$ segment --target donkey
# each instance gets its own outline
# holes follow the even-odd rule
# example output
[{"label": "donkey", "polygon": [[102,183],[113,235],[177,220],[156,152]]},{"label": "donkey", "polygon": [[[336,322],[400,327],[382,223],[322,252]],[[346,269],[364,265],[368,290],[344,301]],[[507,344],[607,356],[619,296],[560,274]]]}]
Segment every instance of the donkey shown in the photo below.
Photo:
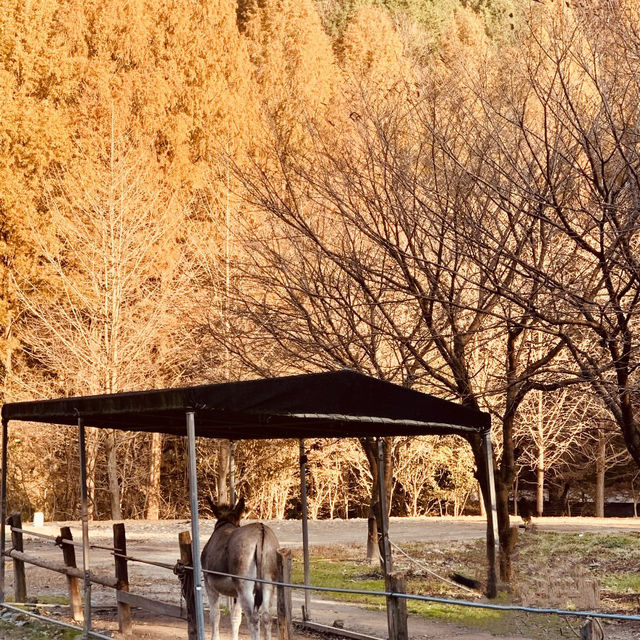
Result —
[{"label": "donkey", "polygon": [[273,531],[262,523],[253,523],[240,527],[239,522],[245,507],[244,497],[235,505],[216,505],[211,501],[212,510],[217,520],[212,534],[200,555],[210,607],[210,616],[212,628],[212,640],[219,640],[219,627],[220,613],[218,603],[220,594],[234,598],[231,614],[232,640],[237,640],[243,611],[248,621],[252,640],[260,640],[260,620],[264,623],[266,640],[271,640],[271,617],[269,611],[274,585],[249,580],[212,574],[206,571],[218,572],[271,581],[277,580],[277,565],[276,552],[279,544]]}]

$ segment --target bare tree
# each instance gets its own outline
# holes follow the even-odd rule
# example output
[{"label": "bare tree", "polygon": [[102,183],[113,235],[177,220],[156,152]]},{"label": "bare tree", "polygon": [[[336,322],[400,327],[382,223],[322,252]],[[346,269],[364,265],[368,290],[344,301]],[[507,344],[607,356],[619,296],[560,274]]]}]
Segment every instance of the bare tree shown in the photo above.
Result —
[{"label": "bare tree", "polygon": [[[540,357],[533,357],[530,337],[535,317],[503,297],[503,290],[525,289],[515,261],[507,259],[492,246],[476,241],[480,226],[493,220],[492,235],[511,247],[517,241],[505,217],[495,219],[500,210],[481,188],[473,170],[484,173],[484,159],[474,157],[461,131],[473,126],[473,114],[442,98],[441,87],[425,79],[417,102],[410,86],[399,86],[382,101],[363,92],[354,117],[335,136],[309,126],[313,148],[297,155],[279,147],[276,134],[266,162],[236,172],[248,203],[272,215],[248,244],[250,260],[246,262],[236,309],[238,313],[236,345],[247,345],[250,334],[252,348],[236,347],[236,355],[258,372],[261,366],[253,353],[270,354],[263,364],[272,371],[273,362],[294,369],[346,366],[392,381],[459,399],[464,405],[477,409],[499,394],[502,400],[493,407],[499,417],[503,451],[498,482],[499,509],[504,579],[509,575],[510,528],[507,502],[514,476],[513,428],[518,406],[533,385],[534,376],[545,369],[563,347],[561,339],[547,341]],[[473,141],[489,152],[491,141],[480,129]],[[494,360],[491,375],[485,375],[483,353],[491,352]],[[371,443],[362,443],[373,466],[376,458]]]},{"label": "bare tree", "polygon": [[[537,386],[541,389],[555,389],[568,384],[587,382],[613,416],[635,461],[640,464],[640,432],[634,404],[638,364],[638,304],[640,300],[640,269],[637,254],[640,208],[640,158],[637,145],[640,86],[636,64],[640,43],[633,10],[624,3],[599,3],[550,8],[532,21],[528,56],[508,59],[513,72],[500,101],[483,98],[486,123],[497,152],[484,158],[494,177],[483,182],[487,194],[508,217],[517,242],[509,247],[488,232],[482,237],[516,265],[535,292],[535,298],[512,289],[503,294],[534,319],[538,329],[561,341],[575,363],[556,379]],[[534,234],[539,251],[515,251],[518,246],[533,246],[530,240]]]},{"label": "bare tree", "polygon": [[[180,252],[175,240],[182,212],[170,191],[148,165],[146,157],[113,133],[100,159],[85,158],[82,168],[61,176],[50,184],[49,199],[55,241],[44,243],[40,247],[48,277],[41,281],[26,279],[18,283],[27,312],[23,334],[26,352],[60,383],[60,394],[97,394],[155,386],[171,352],[169,339],[175,318],[175,301],[180,283]],[[115,431],[90,434],[88,451],[92,509],[95,515],[95,467],[99,444],[105,447],[111,518],[121,517],[119,441]],[[158,470],[157,447],[150,471],[154,477]],[[148,488],[159,490],[155,480]]]},{"label": "bare tree", "polygon": [[520,408],[516,441],[516,447],[522,451],[519,463],[535,470],[537,479],[536,492],[536,512],[539,517],[543,515],[544,503],[545,475],[565,460],[580,442],[595,416],[594,404],[598,404],[593,395],[576,390],[571,392],[567,387],[555,392],[535,391],[527,397]]}]

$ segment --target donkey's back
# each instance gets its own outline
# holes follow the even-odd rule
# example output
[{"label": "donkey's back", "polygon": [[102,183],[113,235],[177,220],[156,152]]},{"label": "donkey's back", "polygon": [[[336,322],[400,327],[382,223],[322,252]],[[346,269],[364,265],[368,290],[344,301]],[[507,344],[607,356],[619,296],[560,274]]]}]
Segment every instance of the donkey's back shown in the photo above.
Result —
[{"label": "donkey's back", "polygon": [[[278,542],[273,530],[261,523],[252,523],[236,529],[229,539],[228,552],[229,574],[245,576],[273,582],[277,580],[277,554]],[[264,588],[273,586],[257,582],[254,588],[256,599],[253,607],[258,608],[262,603]],[[234,579],[237,590],[241,588],[241,582],[246,583],[246,580]]]},{"label": "donkey's back", "polygon": [[[269,609],[274,588],[272,584],[260,581],[275,581],[277,577],[277,556],[278,541],[272,530],[261,522],[238,527],[244,504],[242,498],[235,508],[213,506],[214,513],[218,519],[213,533],[202,552],[202,567],[205,573],[205,583],[210,602],[213,640],[218,640],[219,614],[218,600],[220,594],[235,598],[231,615],[232,639],[237,640],[241,616],[244,611],[250,627],[252,640],[258,640],[261,619],[264,623],[266,639],[271,638],[271,619]],[[210,572],[217,572],[231,575],[221,576]]]}]

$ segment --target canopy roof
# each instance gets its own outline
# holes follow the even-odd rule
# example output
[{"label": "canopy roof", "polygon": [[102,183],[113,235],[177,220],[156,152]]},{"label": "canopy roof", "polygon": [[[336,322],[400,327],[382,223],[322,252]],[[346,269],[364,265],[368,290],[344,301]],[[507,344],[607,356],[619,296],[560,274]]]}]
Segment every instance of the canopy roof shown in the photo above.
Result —
[{"label": "canopy roof", "polygon": [[168,389],[3,404],[2,420],[6,422],[13,420],[74,425],[81,416],[87,426],[180,435],[185,435],[185,412],[194,411],[197,437],[247,439],[329,437],[354,437],[400,435],[458,434],[468,436],[486,431],[490,426],[490,415],[416,391],[350,371],[343,371]]}]

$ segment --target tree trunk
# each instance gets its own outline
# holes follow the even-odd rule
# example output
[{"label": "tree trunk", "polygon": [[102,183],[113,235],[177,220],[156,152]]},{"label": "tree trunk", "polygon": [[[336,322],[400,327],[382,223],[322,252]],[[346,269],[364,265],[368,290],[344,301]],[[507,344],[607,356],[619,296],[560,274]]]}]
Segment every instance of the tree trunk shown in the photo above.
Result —
[{"label": "tree trunk", "polygon": [[500,580],[504,583],[509,583],[511,579],[511,556],[516,542],[514,532],[510,526],[509,499],[513,482],[515,470],[513,435],[513,425],[515,416],[513,412],[507,412],[503,418],[503,452],[500,466],[495,475],[499,541],[500,545]]},{"label": "tree trunk", "polygon": [[93,520],[96,516],[96,466],[99,448],[99,441],[100,435],[98,430],[94,428],[86,428],[86,438],[87,492],[87,514],[89,520]]},{"label": "tree trunk", "polygon": [[513,438],[515,418],[518,406],[524,397],[523,391],[516,382],[518,366],[517,342],[522,330],[521,326],[509,327],[507,339],[507,351],[506,374],[507,381],[506,398],[506,406],[502,421],[503,450],[499,467],[495,475],[499,539],[500,545],[500,578],[502,582],[507,583],[511,582],[511,557],[517,536],[517,529],[512,529],[510,525],[509,508],[509,498],[515,475],[516,464]]},{"label": "tree trunk", "polygon": [[598,439],[597,447],[596,464],[595,502],[594,507],[596,517],[604,517],[604,495],[605,491],[606,445],[606,439],[604,434],[600,433]]},{"label": "tree trunk", "polygon": [[510,486],[498,478],[500,474],[496,474],[496,495],[500,552],[500,580],[505,583],[510,583],[512,570],[511,558],[513,549],[515,542],[515,537],[510,525],[510,521],[508,505],[509,500]]},{"label": "tree trunk", "polygon": [[537,471],[536,501],[536,513],[539,518],[543,515],[544,505],[544,482],[545,478],[544,457],[544,453],[543,449],[540,449],[538,458]]},{"label": "tree trunk", "polygon": [[228,479],[230,469],[231,451],[231,444],[229,440],[220,440],[219,445],[217,465],[218,476],[217,479],[217,491],[218,504],[225,504],[229,502]]},{"label": "tree trunk", "polygon": [[[379,488],[378,459],[377,442],[375,438],[360,438],[359,441],[366,455],[373,481],[368,520],[367,553],[367,562],[372,563],[379,557],[378,533],[381,529],[380,514],[378,513],[379,499]],[[385,478],[385,488],[387,500],[389,500],[391,495],[392,481],[392,463],[391,448],[388,437],[384,448]]]},{"label": "tree trunk", "polygon": [[161,433],[152,433],[150,441],[150,454],[149,475],[147,491],[147,501],[145,517],[150,520],[159,520],[160,504],[162,450],[163,437]]},{"label": "tree trunk", "polygon": [[543,392],[537,390],[537,402],[538,406],[537,415],[537,426],[538,444],[537,475],[536,508],[536,513],[539,518],[543,515],[544,505],[544,490],[545,468],[545,454],[543,433],[544,425],[544,415]]},{"label": "tree trunk", "polygon": [[118,477],[118,469],[116,443],[116,434],[115,430],[109,430],[106,435],[105,444],[107,459],[107,468],[108,480],[111,508],[111,520],[121,520],[120,494],[120,489]]},{"label": "tree trunk", "polygon": [[367,541],[366,562],[370,564],[374,563],[375,559],[379,557],[378,548],[378,534],[377,521],[376,521],[374,505],[370,503],[368,520]]},{"label": "tree trunk", "polygon": [[487,513],[483,497],[482,487],[479,481],[477,484],[478,499],[479,503],[480,515],[482,517],[486,517]]},{"label": "tree trunk", "polygon": [[[10,348],[8,348],[5,358],[5,379],[12,374],[12,358],[13,350]],[[11,338],[10,331],[7,335],[7,339]]]}]

